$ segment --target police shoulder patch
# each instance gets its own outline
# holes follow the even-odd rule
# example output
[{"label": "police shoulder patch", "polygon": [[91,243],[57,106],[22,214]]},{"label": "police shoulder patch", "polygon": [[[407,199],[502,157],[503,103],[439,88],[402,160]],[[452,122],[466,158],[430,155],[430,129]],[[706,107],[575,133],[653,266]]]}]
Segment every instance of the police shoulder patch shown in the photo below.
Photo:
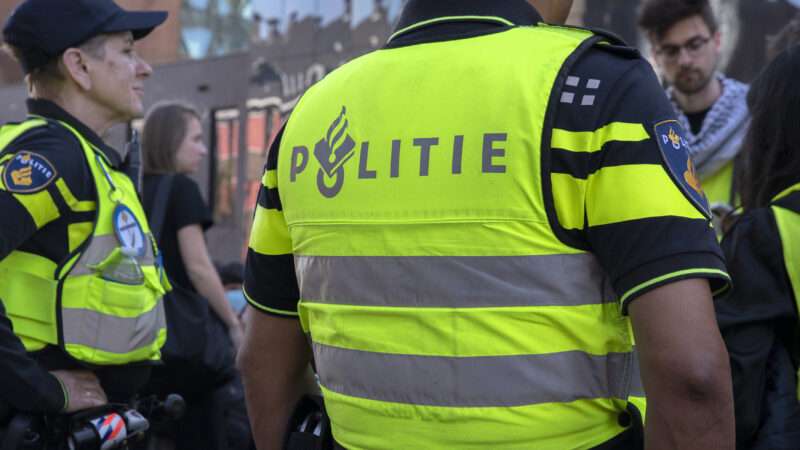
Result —
[{"label": "police shoulder patch", "polygon": [[690,148],[683,129],[679,122],[673,119],[659,122],[654,125],[654,132],[663,161],[671,177],[687,198],[708,220],[712,218],[708,200],[703,190],[689,152]]},{"label": "police shoulder patch", "polygon": [[57,172],[53,165],[44,157],[36,153],[24,150],[16,153],[13,158],[8,161],[3,171],[3,180],[6,190],[13,193],[28,194],[38,192],[46,188],[57,178]]}]

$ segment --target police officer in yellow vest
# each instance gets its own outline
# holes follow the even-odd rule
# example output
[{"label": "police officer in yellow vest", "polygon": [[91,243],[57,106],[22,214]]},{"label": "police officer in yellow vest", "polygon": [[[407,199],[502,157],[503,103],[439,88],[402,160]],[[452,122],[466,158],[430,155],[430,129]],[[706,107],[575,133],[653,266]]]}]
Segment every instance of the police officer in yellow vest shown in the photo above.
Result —
[{"label": "police officer in yellow vest", "polygon": [[27,75],[29,116],[24,122],[7,124],[0,128],[0,335],[0,400],[18,410],[42,413],[78,410],[112,401],[127,401],[149,376],[150,366],[159,359],[166,332],[161,298],[169,283],[163,282],[156,262],[157,252],[133,183],[122,171],[121,155],[101,139],[110,127],[142,115],[143,82],[153,71],[137,54],[133,44],[166,19],[166,12],[126,12],[110,0],[26,0],[15,9],[3,28],[3,39]]},{"label": "police officer in yellow vest", "polygon": [[708,205],[689,162],[685,135],[647,62],[613,36],[555,25],[566,20],[570,0],[448,1],[409,0],[386,47],[336,69],[303,96],[270,151],[251,235],[244,292],[255,310],[240,357],[256,438],[262,450],[279,448],[288,416],[302,391],[303,372],[312,358],[337,446],[349,449],[540,449],[638,448],[637,414],[629,399],[643,410],[647,393],[646,438],[649,449],[733,448],[733,416],[728,359],[713,315],[712,292],[725,289],[729,281],[710,221]]}]

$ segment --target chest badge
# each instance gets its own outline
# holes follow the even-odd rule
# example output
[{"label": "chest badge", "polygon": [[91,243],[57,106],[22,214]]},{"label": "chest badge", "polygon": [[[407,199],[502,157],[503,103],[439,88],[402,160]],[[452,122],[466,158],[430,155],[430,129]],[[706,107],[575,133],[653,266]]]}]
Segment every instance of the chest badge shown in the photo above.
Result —
[{"label": "chest badge", "polygon": [[128,249],[137,256],[142,257],[145,253],[147,240],[141,225],[133,213],[127,206],[121,205],[117,205],[113,214],[113,226],[115,234],[121,246]]},{"label": "chest badge", "polygon": [[57,172],[54,167],[45,157],[29,151],[19,151],[7,164],[3,173],[3,181],[7,191],[15,193],[26,194],[38,192],[48,187],[57,177]]},{"label": "chest badge", "polygon": [[667,120],[656,124],[654,128],[655,135],[663,161],[671,177],[687,198],[706,217],[710,219],[711,215],[707,198],[703,190],[693,162],[689,154],[689,144],[685,137],[685,133],[679,122],[675,120]]}]

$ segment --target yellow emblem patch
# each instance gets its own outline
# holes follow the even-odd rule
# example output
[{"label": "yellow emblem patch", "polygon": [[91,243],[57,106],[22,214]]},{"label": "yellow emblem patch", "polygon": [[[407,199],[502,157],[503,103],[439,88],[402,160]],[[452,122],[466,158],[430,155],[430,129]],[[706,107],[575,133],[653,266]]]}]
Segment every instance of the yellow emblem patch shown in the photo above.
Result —
[{"label": "yellow emblem patch", "polygon": [[20,151],[8,162],[2,175],[6,190],[10,192],[21,194],[28,194],[38,192],[46,188],[57,178],[57,173],[53,165],[44,157],[38,154],[27,151]]},{"label": "yellow emblem patch", "polygon": [[23,186],[29,186],[33,184],[32,175],[32,167],[26,167],[17,170],[11,171],[12,182],[16,185]]}]

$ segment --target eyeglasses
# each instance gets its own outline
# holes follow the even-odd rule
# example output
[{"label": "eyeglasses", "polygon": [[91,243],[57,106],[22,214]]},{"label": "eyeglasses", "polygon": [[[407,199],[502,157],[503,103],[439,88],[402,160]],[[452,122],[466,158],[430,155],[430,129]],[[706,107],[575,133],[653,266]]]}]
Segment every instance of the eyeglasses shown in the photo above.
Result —
[{"label": "eyeglasses", "polygon": [[711,37],[696,36],[685,43],[681,45],[676,45],[670,44],[659,46],[656,50],[656,54],[663,57],[669,61],[675,61],[679,58],[682,49],[686,49],[687,53],[692,57],[696,57],[711,39]]}]

